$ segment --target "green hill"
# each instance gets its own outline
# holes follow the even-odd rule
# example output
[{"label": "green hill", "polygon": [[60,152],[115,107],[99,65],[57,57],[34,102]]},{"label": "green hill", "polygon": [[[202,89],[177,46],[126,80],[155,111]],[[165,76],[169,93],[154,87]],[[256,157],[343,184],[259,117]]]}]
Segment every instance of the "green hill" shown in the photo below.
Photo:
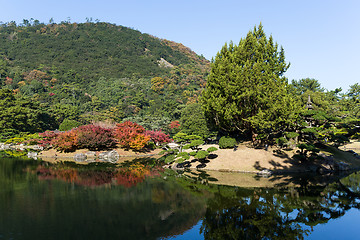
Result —
[{"label": "green hill", "polygon": [[[157,38],[126,27],[105,23],[84,23],[80,24],[74,23],[64,23],[60,24],[50,24],[46,25],[42,24],[26,26],[17,26],[13,24],[4,24],[0,29],[0,54],[10,60],[12,64],[20,66],[27,70],[35,69],[42,65],[56,71],[64,73],[74,70],[82,77],[87,80],[101,76],[110,77],[128,77],[134,74],[141,76],[156,76],[160,74],[168,73],[169,69],[160,67],[158,61],[162,58],[174,66],[178,66],[186,64],[207,64],[205,59],[197,55],[184,47],[179,47],[179,44]],[[65,80],[70,80],[63,76]]]},{"label": "green hill", "polygon": [[103,22],[97,23],[75,23],[63,22],[59,24],[43,24],[36,21],[30,22],[25,20],[23,24],[18,25],[14,22],[7,23],[0,25],[0,83],[2,88],[8,88],[13,90],[18,98],[25,98],[38,102],[40,106],[54,117],[57,126],[65,119],[75,119],[83,123],[108,119],[118,121],[126,118],[145,123],[152,121],[148,128],[159,128],[178,118],[182,108],[189,102],[196,102],[199,95],[205,85],[206,78],[210,67],[210,62],[181,44],[159,38],[125,27]]}]

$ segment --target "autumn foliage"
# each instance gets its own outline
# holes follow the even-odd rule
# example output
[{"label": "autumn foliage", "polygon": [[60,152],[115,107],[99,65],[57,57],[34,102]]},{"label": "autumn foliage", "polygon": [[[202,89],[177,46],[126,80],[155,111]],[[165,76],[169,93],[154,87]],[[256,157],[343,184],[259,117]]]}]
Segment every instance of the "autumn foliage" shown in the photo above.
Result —
[{"label": "autumn foliage", "polygon": [[60,134],[53,131],[46,131],[42,133],[39,133],[39,135],[41,138],[39,141],[39,145],[46,148],[52,145],[53,138],[54,139]]},{"label": "autumn foliage", "polygon": [[145,129],[140,125],[139,124],[128,121],[118,124],[114,131],[115,131],[115,137],[116,137],[118,141],[120,146],[126,149],[131,149],[140,150],[144,148],[150,140],[150,136],[145,135]]},{"label": "autumn foliage", "polygon": [[116,129],[111,129],[92,124],[81,126],[65,132],[61,132],[47,131],[39,134],[42,138],[37,142],[44,147],[53,147],[58,150],[64,152],[71,152],[79,149],[102,150],[115,148],[118,143],[122,148],[129,149],[140,150],[146,147],[150,141],[151,141],[158,145],[171,142],[170,136],[160,131],[145,131],[144,127],[136,123],[127,121],[116,125]]},{"label": "autumn foliage", "polygon": [[57,135],[51,142],[53,147],[62,152],[72,152],[76,150],[77,148],[77,134],[76,130],[72,130],[70,131],[64,132]]},{"label": "autumn foliage", "polygon": [[79,148],[81,148],[93,150],[97,150],[108,149],[116,147],[116,143],[117,143],[114,137],[113,138],[113,134],[112,130],[91,124],[87,125],[81,126],[76,129],[77,133],[77,144]]},{"label": "autumn foliage", "polygon": [[39,134],[42,138],[39,142],[41,146],[47,147],[51,146],[60,151],[65,152],[71,152],[77,149],[102,150],[116,147],[117,142],[115,138],[113,137],[113,133],[111,129],[104,128],[91,124],[82,126],[81,126],[70,131],[62,132],[55,133],[54,131],[48,131]]},{"label": "autumn foliage", "polygon": [[180,122],[178,120],[174,120],[176,121],[172,121],[169,125],[169,128],[172,129],[179,129],[180,127]]},{"label": "autumn foliage", "polygon": [[151,141],[152,141],[157,145],[158,145],[171,142],[172,141],[169,135],[168,135],[161,131],[146,131],[145,134],[150,137]]}]

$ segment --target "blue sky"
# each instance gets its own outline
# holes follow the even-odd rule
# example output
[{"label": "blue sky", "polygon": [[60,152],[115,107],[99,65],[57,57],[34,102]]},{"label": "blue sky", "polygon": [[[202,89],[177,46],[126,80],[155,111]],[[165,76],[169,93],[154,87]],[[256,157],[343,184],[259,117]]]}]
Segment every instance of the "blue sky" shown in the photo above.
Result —
[{"label": "blue sky", "polygon": [[114,0],[65,0],[59,1],[37,0],[0,0],[0,21],[5,22],[14,20],[19,23],[24,19],[35,18],[47,24],[52,17],[56,23],[67,20],[74,22],[84,22],[87,17],[133,28],[145,33],[184,44],[200,55],[204,55],[210,61],[226,42],[232,41],[236,43],[261,22],[267,35],[271,34],[276,42],[284,48],[287,61],[292,65],[285,75],[290,79],[299,79],[308,77],[317,79],[326,89],[331,90],[341,86],[345,92],[349,86],[359,82],[360,57],[360,1],[356,0],[271,0],[250,0],[246,1],[224,0],[184,0],[180,1],[160,0],[134,0],[130,1]]}]

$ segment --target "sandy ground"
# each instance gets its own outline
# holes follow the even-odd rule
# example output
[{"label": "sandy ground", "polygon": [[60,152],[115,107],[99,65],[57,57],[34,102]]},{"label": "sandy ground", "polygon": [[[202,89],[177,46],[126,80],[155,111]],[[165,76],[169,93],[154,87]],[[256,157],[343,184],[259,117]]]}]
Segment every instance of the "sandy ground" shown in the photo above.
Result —
[{"label": "sandy ground", "polygon": [[[255,173],[265,169],[281,171],[292,171],[294,172],[303,171],[303,167],[300,166],[299,162],[295,161],[291,159],[293,152],[289,152],[283,151],[279,154],[273,152],[274,149],[270,148],[266,151],[265,149],[255,149],[247,146],[247,144],[240,144],[236,150],[232,149],[221,149],[216,145],[210,145],[200,146],[205,150],[208,148],[213,146],[218,148],[218,150],[212,153],[216,155],[215,159],[209,159],[209,160],[203,170],[215,170],[223,172],[242,172]],[[192,164],[192,168],[196,168],[196,166],[200,163],[196,162]]]},{"label": "sandy ground", "polygon": [[358,141],[354,141],[352,140],[351,142],[343,146],[340,146],[339,149],[342,150],[346,151],[348,150],[352,150],[359,154],[360,154],[360,142]]}]

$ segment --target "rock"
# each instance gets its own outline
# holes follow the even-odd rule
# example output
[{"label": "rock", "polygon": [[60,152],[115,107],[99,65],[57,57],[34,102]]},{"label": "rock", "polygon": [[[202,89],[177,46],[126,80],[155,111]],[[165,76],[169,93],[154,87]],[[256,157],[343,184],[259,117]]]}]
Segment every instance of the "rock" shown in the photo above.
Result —
[{"label": "rock", "polygon": [[80,154],[75,154],[74,156],[74,160],[77,162],[84,162],[87,158],[87,156],[83,153],[78,153]]},{"label": "rock", "polygon": [[90,158],[86,159],[86,162],[89,163],[96,162],[96,160],[97,159],[93,158],[88,159]]},{"label": "rock", "polygon": [[120,156],[116,150],[111,150],[113,151],[104,152],[100,153],[99,156],[99,160],[102,161],[106,162],[115,163],[118,161]]},{"label": "rock", "polygon": [[268,169],[265,169],[257,173],[258,176],[266,177],[270,177],[273,173],[272,171]]},{"label": "rock", "polygon": [[28,159],[29,158],[32,158],[36,160],[37,160],[38,153],[37,152],[33,152],[29,151],[27,154]]},{"label": "rock", "polygon": [[10,150],[11,149],[11,145],[9,144],[1,143],[0,146],[0,150]]},{"label": "rock", "polygon": [[44,147],[37,145],[35,145],[31,147],[33,148],[31,149],[36,150],[40,150],[40,151],[44,150]]},{"label": "rock", "polygon": [[116,150],[111,150],[113,151],[108,152],[108,161],[112,163],[116,163],[119,159],[120,155],[119,154]]},{"label": "rock", "polygon": [[96,152],[92,151],[89,151],[84,154],[88,157],[96,157]]},{"label": "rock", "polygon": [[169,143],[168,145],[171,149],[175,149],[179,148],[180,145],[176,143]]}]

